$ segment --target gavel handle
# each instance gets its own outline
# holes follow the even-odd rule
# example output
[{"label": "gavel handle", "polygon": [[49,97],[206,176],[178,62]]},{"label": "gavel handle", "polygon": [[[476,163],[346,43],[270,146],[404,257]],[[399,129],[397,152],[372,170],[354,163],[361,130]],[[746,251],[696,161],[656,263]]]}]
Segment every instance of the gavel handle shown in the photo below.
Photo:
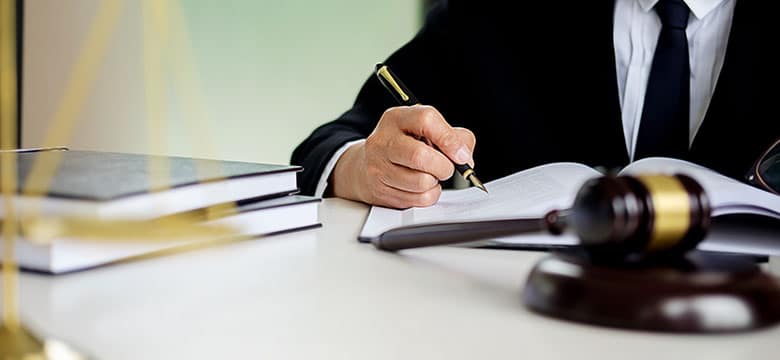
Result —
[{"label": "gavel handle", "polygon": [[495,220],[414,225],[388,230],[372,241],[376,248],[388,251],[395,251],[412,248],[441,245],[447,245],[470,242],[492,238],[542,231],[550,229],[549,216],[544,218],[538,218]]}]

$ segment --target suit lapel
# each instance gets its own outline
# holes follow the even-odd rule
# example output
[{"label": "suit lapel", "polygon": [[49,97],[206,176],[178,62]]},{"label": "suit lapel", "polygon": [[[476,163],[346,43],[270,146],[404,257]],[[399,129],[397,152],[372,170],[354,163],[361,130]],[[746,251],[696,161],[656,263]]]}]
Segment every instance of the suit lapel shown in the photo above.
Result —
[{"label": "suit lapel", "polygon": [[767,50],[774,45],[776,33],[773,25],[766,14],[772,6],[762,1],[739,0],[736,3],[723,66],[705,117],[691,147],[690,157],[693,161],[716,169],[730,176],[741,178],[758,153],[778,135],[775,121],[760,113],[774,109],[772,102],[776,101],[777,92],[773,81],[777,76],[774,63]]},{"label": "suit lapel", "polygon": [[[755,1],[737,1],[735,6],[731,29],[729,36],[724,62],[709,105],[702,123],[693,141],[692,152],[706,145],[710,137],[723,131],[725,127],[733,126],[737,119],[748,120],[748,115],[754,107],[754,91],[759,91],[756,87],[755,60],[760,54],[760,48],[756,41],[760,32],[757,22],[751,20]],[[742,123],[738,126],[744,126],[748,124]]]}]

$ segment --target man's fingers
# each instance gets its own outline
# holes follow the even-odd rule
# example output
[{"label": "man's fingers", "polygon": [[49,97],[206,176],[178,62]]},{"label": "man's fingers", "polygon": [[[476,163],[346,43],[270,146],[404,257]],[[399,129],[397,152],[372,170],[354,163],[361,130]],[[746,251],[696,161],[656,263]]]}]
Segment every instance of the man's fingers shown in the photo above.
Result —
[{"label": "man's fingers", "polygon": [[378,205],[401,209],[412,207],[426,207],[435,204],[438,200],[441,194],[441,186],[437,184],[434,188],[422,193],[415,193],[407,192],[386,186],[380,187],[375,191],[372,203]]},{"label": "man's fingers", "polygon": [[468,145],[463,143],[459,135],[445,120],[438,110],[430,106],[419,105],[405,108],[403,111],[410,112],[400,117],[399,126],[402,130],[413,135],[421,136],[431,141],[440,151],[457,164],[464,164],[471,161],[472,155]]},{"label": "man's fingers", "polygon": [[433,175],[420,171],[413,170],[406,167],[393,164],[388,164],[388,169],[383,172],[383,176],[380,180],[383,184],[402,191],[413,193],[424,193],[436,187],[439,183],[437,179]]},{"label": "man's fingers", "polygon": [[393,140],[397,142],[391,146],[392,151],[387,155],[389,160],[394,164],[403,166],[413,170],[421,171],[432,175],[439,180],[446,180],[454,173],[454,167],[451,161],[440,152],[428,145],[409,136],[399,136]]}]

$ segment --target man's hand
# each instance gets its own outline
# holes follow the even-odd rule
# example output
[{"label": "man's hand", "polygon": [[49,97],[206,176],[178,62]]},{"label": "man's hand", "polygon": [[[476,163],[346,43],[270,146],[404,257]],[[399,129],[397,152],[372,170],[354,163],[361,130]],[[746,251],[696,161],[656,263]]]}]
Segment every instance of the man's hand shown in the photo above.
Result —
[{"label": "man's hand", "polygon": [[[472,154],[475,144],[475,138],[472,132],[464,128],[452,128],[436,109],[430,106],[416,105],[390,108],[383,114],[374,130],[364,143],[351,146],[339,159],[331,176],[330,182],[335,196],[356,200],[371,204],[396,208],[431,206],[438,201],[441,191],[440,180],[445,180],[452,176],[454,169],[453,162],[460,164],[468,163],[473,166]],[[438,150],[418,139],[427,138]]]}]

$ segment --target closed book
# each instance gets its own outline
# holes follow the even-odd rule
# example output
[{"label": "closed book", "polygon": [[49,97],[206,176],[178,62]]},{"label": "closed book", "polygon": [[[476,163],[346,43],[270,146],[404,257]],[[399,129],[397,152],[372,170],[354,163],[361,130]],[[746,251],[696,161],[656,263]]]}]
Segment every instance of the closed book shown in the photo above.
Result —
[{"label": "closed book", "polygon": [[[271,235],[320,227],[318,212],[321,199],[307,196],[294,195],[258,201],[242,201],[234,207],[226,207],[211,214],[212,218],[198,223],[206,225],[225,226],[233,230],[230,236],[200,236],[194,239],[151,241],[147,239],[108,240],[75,238],[69,237],[56,238],[43,245],[36,244],[22,238],[16,242],[16,259],[22,269],[51,274],[60,274],[83,270],[105,265],[165,255],[191,249],[224,244],[241,240],[258,239]],[[194,210],[184,214],[190,219],[196,219],[204,210]]]},{"label": "closed book", "polygon": [[[213,205],[252,198],[264,198],[290,194],[297,191],[296,173],[302,169],[297,166],[136,154],[72,150],[64,151],[26,152],[17,154],[18,177],[20,189],[15,197],[16,210],[23,213],[33,211],[37,214],[78,216],[102,219],[149,219]],[[46,164],[56,164],[50,174],[31,171],[35,163]],[[6,211],[0,208],[0,217]]]},{"label": "closed book", "polygon": [[216,213],[213,219],[204,221],[204,224],[224,225],[244,235],[267,235],[320,226],[318,215],[319,204],[322,198],[300,195],[293,195],[258,201],[240,201],[233,210],[226,210],[224,214]]}]

